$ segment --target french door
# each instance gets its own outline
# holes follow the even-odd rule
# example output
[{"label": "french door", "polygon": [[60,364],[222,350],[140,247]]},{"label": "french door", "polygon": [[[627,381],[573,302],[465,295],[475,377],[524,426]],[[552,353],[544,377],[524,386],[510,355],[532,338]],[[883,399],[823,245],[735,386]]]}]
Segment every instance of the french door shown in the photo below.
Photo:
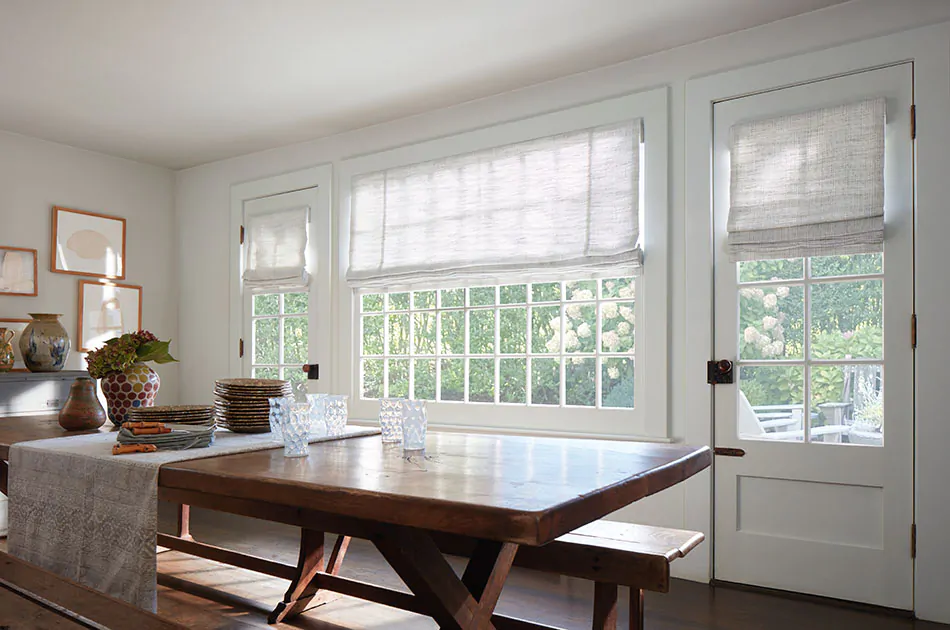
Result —
[{"label": "french door", "polygon": [[317,186],[305,189],[245,200],[243,210],[244,225],[250,215],[271,213],[304,206],[309,208],[307,268],[311,278],[306,288],[282,290],[245,290],[243,297],[243,343],[242,372],[245,377],[271,378],[295,381],[309,380],[310,391],[324,391],[318,387],[319,380],[310,380],[302,368],[306,364],[329,365],[330,324],[329,319],[331,298],[329,282],[330,250],[330,223],[328,205],[318,196],[329,194]]},{"label": "french door", "polygon": [[[728,100],[714,105],[715,356],[734,360],[735,384],[715,387],[715,446],[728,448],[715,461],[715,575],[717,579],[905,609],[913,608],[913,564],[911,542],[913,503],[914,370],[911,331],[913,308],[913,142],[911,138],[913,64],[906,63]],[[723,252],[729,204],[729,130],[737,122],[805,111],[880,96],[886,97],[885,160],[885,253],[731,263]]]}]

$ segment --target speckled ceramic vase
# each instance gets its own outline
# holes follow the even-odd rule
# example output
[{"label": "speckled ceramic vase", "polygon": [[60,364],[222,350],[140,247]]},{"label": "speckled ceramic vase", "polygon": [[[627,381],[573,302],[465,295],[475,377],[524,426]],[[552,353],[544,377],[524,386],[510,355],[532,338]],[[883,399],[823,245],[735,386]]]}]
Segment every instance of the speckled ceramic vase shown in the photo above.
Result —
[{"label": "speckled ceramic vase", "polygon": [[98,399],[95,380],[88,377],[78,377],[71,386],[70,392],[66,402],[60,412],[58,420],[60,425],[67,430],[92,430],[100,427],[105,423],[106,413]]},{"label": "speckled ceramic vase", "polygon": [[32,372],[56,372],[63,369],[70,352],[70,340],[66,330],[59,321],[60,314],[31,314],[32,321],[25,328],[19,342],[19,346],[27,368]]},{"label": "speckled ceramic vase", "polygon": [[107,375],[101,379],[101,386],[108,405],[108,418],[117,426],[121,426],[127,419],[128,411],[133,408],[153,406],[160,386],[160,376],[145,363],[135,363],[122,373]]},{"label": "speckled ceramic vase", "polygon": [[14,331],[6,328],[0,327],[0,372],[8,372],[12,369],[15,362],[15,357],[13,347],[11,341],[15,335]]}]

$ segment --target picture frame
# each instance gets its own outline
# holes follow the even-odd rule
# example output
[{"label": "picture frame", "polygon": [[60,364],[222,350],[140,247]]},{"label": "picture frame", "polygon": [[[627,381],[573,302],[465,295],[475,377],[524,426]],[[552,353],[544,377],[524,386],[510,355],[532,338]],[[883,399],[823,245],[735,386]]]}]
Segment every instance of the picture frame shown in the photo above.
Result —
[{"label": "picture frame", "polygon": [[85,276],[114,280],[123,280],[126,276],[126,219],[119,217],[58,206],[52,208],[51,251],[50,270],[55,273]]},{"label": "picture frame", "polygon": [[19,348],[19,341],[22,334],[26,327],[32,320],[28,318],[22,318],[0,317],[0,328],[6,328],[14,331],[14,336],[11,342],[13,347],[15,359],[14,365],[11,372],[30,372],[27,368]]},{"label": "picture frame", "polygon": [[36,249],[23,248],[17,247],[0,246],[0,295],[34,297],[38,295],[38,254]]},{"label": "picture frame", "polygon": [[142,330],[142,303],[143,291],[141,286],[102,281],[79,280],[78,344],[80,352],[88,352],[99,348],[109,339],[116,338],[127,332]]}]

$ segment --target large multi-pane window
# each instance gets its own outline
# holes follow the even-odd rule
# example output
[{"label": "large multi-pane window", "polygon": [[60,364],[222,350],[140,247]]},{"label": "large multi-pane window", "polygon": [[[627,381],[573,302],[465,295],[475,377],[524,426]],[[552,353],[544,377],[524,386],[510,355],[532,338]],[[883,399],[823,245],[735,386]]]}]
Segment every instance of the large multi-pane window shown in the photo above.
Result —
[{"label": "large multi-pane window", "polygon": [[257,378],[267,378],[300,381],[306,380],[306,374],[301,367],[308,362],[308,293],[294,292],[290,293],[266,293],[253,296],[251,355],[252,375]]},{"label": "large multi-pane window", "polygon": [[634,404],[634,358],[637,314],[635,278],[624,278],[538,283],[361,295],[360,300],[360,393],[366,399],[395,396],[438,401],[544,406],[572,406],[594,408],[632,408]]},{"label": "large multi-pane window", "polygon": [[[745,262],[739,263],[739,343],[740,389],[770,439],[883,445],[883,255],[879,253]],[[740,426],[742,437],[757,437],[750,434]]]}]

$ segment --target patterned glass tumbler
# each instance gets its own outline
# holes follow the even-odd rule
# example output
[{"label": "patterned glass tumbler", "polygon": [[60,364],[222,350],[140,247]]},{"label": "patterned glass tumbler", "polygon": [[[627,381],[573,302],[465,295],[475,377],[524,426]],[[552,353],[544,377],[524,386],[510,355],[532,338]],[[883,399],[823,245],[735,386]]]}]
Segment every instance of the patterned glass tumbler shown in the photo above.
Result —
[{"label": "patterned glass tumbler", "polygon": [[402,427],[403,447],[405,451],[424,451],[426,444],[427,421],[425,400],[401,400],[403,426]]},{"label": "patterned glass tumbler", "polygon": [[311,435],[315,437],[322,437],[327,435],[326,414],[326,402],[327,394],[308,394],[307,398],[311,406]]},{"label": "patterned glass tumbler", "polygon": [[379,420],[381,431],[382,443],[398,443],[402,441],[402,431],[403,417],[402,406],[403,398],[382,398],[380,401]]},{"label": "patterned glass tumbler", "polygon": [[309,443],[311,424],[311,403],[294,403],[290,405],[288,417],[283,425],[284,455],[288,457],[304,457],[309,455]]},{"label": "patterned glass tumbler", "polygon": [[327,395],[324,400],[325,412],[325,421],[328,436],[339,436],[343,435],[347,422],[348,417],[347,404],[348,396],[344,395]]},{"label": "patterned glass tumbler", "polygon": [[279,442],[283,442],[283,431],[282,427],[286,423],[289,412],[290,406],[293,401],[291,397],[274,397],[268,399],[270,407],[269,418],[270,428],[273,440]]}]

